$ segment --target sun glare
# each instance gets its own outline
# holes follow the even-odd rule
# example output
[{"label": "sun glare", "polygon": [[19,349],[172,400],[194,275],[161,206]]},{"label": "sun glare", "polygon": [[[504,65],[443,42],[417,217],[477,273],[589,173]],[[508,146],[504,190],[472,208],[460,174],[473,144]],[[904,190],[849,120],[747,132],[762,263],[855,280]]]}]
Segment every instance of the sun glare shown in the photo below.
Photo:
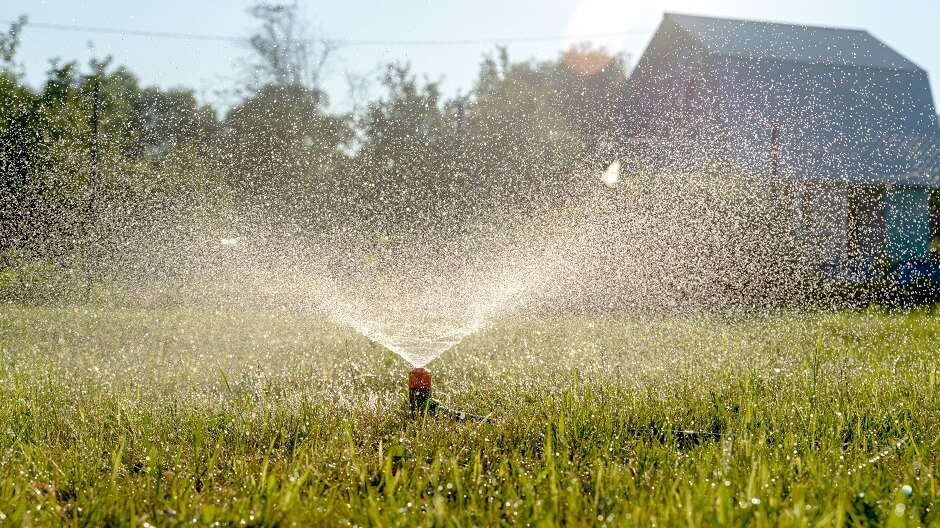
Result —
[{"label": "sun glare", "polygon": [[737,1],[729,0],[704,2],[700,0],[652,0],[645,2],[640,2],[609,0],[580,0],[568,21],[564,34],[566,38],[564,44],[566,48],[579,43],[590,42],[593,46],[605,48],[608,52],[615,53],[623,51],[632,36],[648,36],[652,33],[664,12],[680,12],[694,14],[721,7],[726,9]]},{"label": "sun glare", "polygon": [[[614,53],[620,51],[624,46],[627,40],[626,32],[634,29],[637,14],[642,11],[648,10],[650,7],[642,7],[633,2],[628,2],[605,0],[581,0],[571,17],[565,30],[566,42],[566,47],[590,40],[595,46],[603,47]],[[591,38],[583,37],[592,34]]]}]

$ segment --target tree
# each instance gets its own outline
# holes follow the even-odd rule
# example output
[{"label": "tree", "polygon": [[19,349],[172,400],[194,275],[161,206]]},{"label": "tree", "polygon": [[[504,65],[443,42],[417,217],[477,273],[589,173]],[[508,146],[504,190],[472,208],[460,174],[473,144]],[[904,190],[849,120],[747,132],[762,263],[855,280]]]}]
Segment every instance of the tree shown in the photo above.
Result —
[{"label": "tree", "polygon": [[363,136],[358,156],[360,171],[365,177],[361,182],[360,197],[367,207],[374,206],[376,214],[386,217],[393,222],[416,221],[419,212],[429,218],[441,213],[440,209],[449,207],[452,196],[449,188],[454,170],[457,137],[452,117],[447,111],[437,83],[427,81],[419,82],[406,65],[389,65],[382,79],[386,94],[370,104],[358,124]]},{"label": "tree", "polygon": [[16,22],[12,23],[6,34],[0,36],[0,62],[2,66],[0,73],[0,113],[4,118],[0,123],[0,250],[15,246],[21,236],[21,207],[28,179],[28,170],[30,163],[31,146],[36,142],[36,131],[32,126],[30,112],[34,104],[34,96],[27,88],[19,83],[15,62],[16,51],[19,45],[19,34],[27,19],[22,15]]},{"label": "tree", "polygon": [[323,109],[324,100],[321,92],[295,84],[291,85],[268,85],[231,110],[223,123],[224,131],[220,161],[228,173],[232,184],[244,201],[261,203],[300,214],[310,210],[318,200],[328,193],[328,185],[342,183],[337,173],[344,160],[343,148],[353,138],[346,119],[328,115]]},{"label": "tree", "polygon": [[597,49],[585,44],[573,46],[564,52],[559,60],[549,66],[547,73],[551,78],[552,94],[551,103],[587,143],[592,166],[601,165],[605,166],[611,162],[614,138],[623,127],[622,115],[623,99],[629,74],[625,58],[620,55],[612,55],[602,48]]},{"label": "tree", "polygon": [[19,75],[18,66],[15,61],[16,53],[20,43],[20,34],[29,21],[27,15],[21,15],[17,19],[11,23],[10,27],[5,35],[0,35],[0,64],[4,72],[10,73],[15,76]]},{"label": "tree", "polygon": [[564,200],[571,192],[570,180],[580,173],[605,167],[611,162],[610,139],[618,127],[617,115],[626,74],[622,59],[583,46],[571,49],[554,61],[512,63],[505,49],[485,58],[472,93],[445,99],[437,83],[418,80],[406,66],[390,65],[381,81],[386,91],[369,106],[357,123],[362,139],[356,158],[358,172],[364,176],[360,190],[361,201],[373,210],[373,216],[389,218],[391,224],[414,223],[421,218],[434,223],[461,223],[499,208],[512,215],[549,201],[552,196]]},{"label": "tree", "polygon": [[257,32],[250,37],[248,43],[253,58],[248,62],[250,78],[249,87],[256,88],[268,85],[285,86],[297,85],[319,92],[327,61],[336,47],[330,40],[315,37],[301,15],[297,0],[291,3],[281,4],[271,4],[260,1],[248,9],[248,13],[261,23]]},{"label": "tree", "polygon": [[462,158],[467,161],[474,185],[469,191],[479,195],[477,200],[495,207],[518,207],[543,201],[571,175],[579,170],[579,163],[585,149],[584,140],[553,103],[555,92],[553,75],[556,69],[552,63],[541,64],[533,62],[511,63],[504,48],[496,56],[484,59],[472,99],[466,110],[466,131]]},{"label": "tree", "polygon": [[131,126],[138,132],[137,141],[133,148],[133,153],[139,157],[153,159],[165,156],[180,148],[191,148],[203,156],[208,156],[211,145],[219,125],[215,112],[211,107],[199,105],[192,90],[186,89],[176,89],[164,90],[154,87],[149,87],[136,92],[131,102],[132,109]]},{"label": "tree", "polygon": [[82,195],[84,171],[87,166],[87,127],[79,79],[74,62],[59,66],[54,62],[43,90],[36,94],[10,77],[5,75],[0,83],[0,112],[4,117],[0,130],[0,167],[3,182],[0,192],[0,227],[6,247],[28,249],[38,254],[60,253],[64,246],[56,243],[57,239],[70,238],[77,219],[74,215],[62,214]]}]

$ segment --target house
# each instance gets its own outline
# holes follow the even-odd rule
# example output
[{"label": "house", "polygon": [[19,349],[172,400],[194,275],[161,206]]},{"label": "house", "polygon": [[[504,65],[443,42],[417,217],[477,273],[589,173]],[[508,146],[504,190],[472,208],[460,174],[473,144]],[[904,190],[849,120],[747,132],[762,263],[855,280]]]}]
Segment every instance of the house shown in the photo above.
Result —
[{"label": "house", "polygon": [[625,103],[628,142],[667,145],[670,153],[658,157],[671,163],[690,164],[689,151],[701,158],[720,159],[745,175],[785,180],[797,212],[793,229],[813,246],[809,257],[822,266],[887,257],[894,262],[925,262],[928,258],[928,247],[938,230],[938,195],[934,190],[940,187],[940,130],[927,72],[865,31],[666,14],[629,79]]}]

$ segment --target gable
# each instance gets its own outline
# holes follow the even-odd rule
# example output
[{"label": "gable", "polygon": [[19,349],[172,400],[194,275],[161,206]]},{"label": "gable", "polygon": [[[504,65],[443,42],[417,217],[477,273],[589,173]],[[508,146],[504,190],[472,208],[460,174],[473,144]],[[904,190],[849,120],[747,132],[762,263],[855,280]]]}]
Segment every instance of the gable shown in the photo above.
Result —
[{"label": "gable", "polygon": [[664,19],[627,81],[624,108],[627,119],[635,134],[646,135],[660,132],[665,123],[681,117],[676,115],[690,79],[701,77],[700,67],[707,56],[707,51],[672,21]]}]

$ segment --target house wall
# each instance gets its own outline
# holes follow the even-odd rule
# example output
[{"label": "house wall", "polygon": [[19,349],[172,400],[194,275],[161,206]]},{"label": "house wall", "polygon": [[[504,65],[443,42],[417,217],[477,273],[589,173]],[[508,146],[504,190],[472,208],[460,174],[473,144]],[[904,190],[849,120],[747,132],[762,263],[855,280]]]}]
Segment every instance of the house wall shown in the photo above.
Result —
[{"label": "house wall", "polygon": [[800,234],[806,249],[806,258],[816,264],[843,262],[847,256],[847,228],[848,192],[847,187],[817,182],[804,182],[799,191],[800,211]]},{"label": "house wall", "polygon": [[815,264],[836,263],[855,258],[872,259],[885,255],[893,261],[927,260],[931,238],[930,196],[928,190],[920,187],[899,186],[862,190],[837,184],[806,182],[799,188],[800,214],[798,230],[807,250],[807,258]]},{"label": "house wall", "polygon": [[896,186],[887,190],[886,194],[884,214],[888,237],[888,254],[894,261],[926,260],[928,256],[928,250],[930,242],[930,212],[929,193],[927,189],[916,187]]},{"label": "house wall", "polygon": [[865,186],[853,185],[848,187],[847,257],[851,259],[861,259],[872,262],[884,256],[886,252],[887,236],[887,228],[885,214],[885,204],[886,188],[882,186]]}]

